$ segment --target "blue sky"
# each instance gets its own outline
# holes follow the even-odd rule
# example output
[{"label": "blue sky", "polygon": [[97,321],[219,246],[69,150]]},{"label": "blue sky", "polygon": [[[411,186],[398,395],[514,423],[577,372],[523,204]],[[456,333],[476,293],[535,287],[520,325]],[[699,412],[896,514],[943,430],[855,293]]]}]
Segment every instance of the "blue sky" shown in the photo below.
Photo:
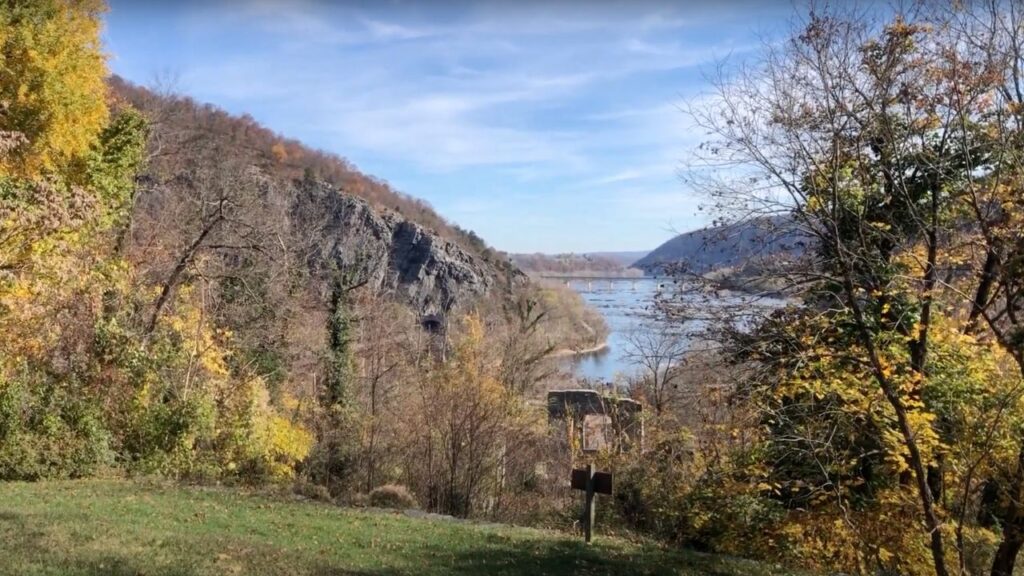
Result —
[{"label": "blue sky", "polygon": [[159,76],[173,77],[177,90],[235,113],[247,113],[275,131],[348,158],[365,172],[389,181],[396,189],[426,200],[448,219],[477,232],[496,248],[516,252],[573,252],[652,249],[672,235],[707,223],[697,209],[703,200],[684,186],[677,174],[685,157],[703,138],[678,107],[708,91],[706,76],[724,58],[734,63],[756,53],[764,40],[783,29],[793,7],[788,3],[720,0],[716,2],[456,2],[303,2],[299,1],[147,2],[112,0],[105,35],[112,71],[145,86]]}]

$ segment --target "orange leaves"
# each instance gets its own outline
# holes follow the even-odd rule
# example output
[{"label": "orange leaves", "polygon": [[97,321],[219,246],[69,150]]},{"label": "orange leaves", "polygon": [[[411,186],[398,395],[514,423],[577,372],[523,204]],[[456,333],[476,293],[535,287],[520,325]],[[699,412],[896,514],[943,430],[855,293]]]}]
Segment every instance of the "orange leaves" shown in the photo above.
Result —
[{"label": "orange leaves", "polygon": [[277,142],[271,147],[271,152],[275,159],[279,162],[284,162],[288,160],[289,156],[287,149],[282,142]]}]

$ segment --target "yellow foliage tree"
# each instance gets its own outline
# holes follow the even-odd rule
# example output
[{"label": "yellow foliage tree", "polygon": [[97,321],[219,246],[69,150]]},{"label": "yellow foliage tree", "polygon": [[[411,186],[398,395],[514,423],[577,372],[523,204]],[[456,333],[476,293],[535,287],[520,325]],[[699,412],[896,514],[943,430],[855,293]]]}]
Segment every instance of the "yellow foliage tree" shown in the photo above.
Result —
[{"label": "yellow foliage tree", "polygon": [[69,167],[84,155],[95,142],[108,117],[105,81],[107,70],[101,47],[99,14],[106,8],[102,0],[55,0],[15,1],[0,5],[0,136],[6,137],[10,150],[0,158],[0,176],[31,177]]},{"label": "yellow foliage tree", "polygon": [[483,323],[478,315],[470,314],[463,320],[461,337],[456,340],[451,358],[442,364],[424,383],[420,391],[420,405],[413,410],[422,421],[419,425],[421,440],[418,446],[423,464],[418,472],[426,476],[420,480],[417,493],[425,495],[434,507],[447,513],[466,516],[482,512],[483,501],[498,494],[503,480],[504,464],[511,459],[516,451],[529,444],[529,438],[536,429],[536,422],[519,397],[502,385],[497,376],[500,366],[489,351]]}]

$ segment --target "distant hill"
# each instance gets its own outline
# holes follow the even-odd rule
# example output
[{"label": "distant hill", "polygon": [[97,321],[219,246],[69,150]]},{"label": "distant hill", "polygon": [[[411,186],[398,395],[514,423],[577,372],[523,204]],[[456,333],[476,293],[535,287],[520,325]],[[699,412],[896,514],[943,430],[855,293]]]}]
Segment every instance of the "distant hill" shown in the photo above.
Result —
[{"label": "distant hill", "polygon": [[785,217],[754,219],[734,224],[707,227],[681,234],[669,240],[631,265],[649,274],[663,273],[667,266],[681,267],[691,273],[703,274],[726,268],[737,270],[755,265],[759,268],[768,260],[798,256],[806,250],[807,239],[797,231],[791,220]]},{"label": "distant hill", "polygon": [[592,252],[584,254],[596,258],[612,260],[618,262],[627,268],[632,266],[635,262],[649,254],[651,251],[623,251],[619,252]]},{"label": "distant hill", "polygon": [[642,274],[641,270],[629,268],[631,264],[646,254],[646,252],[593,252],[595,253],[531,254],[509,254],[512,263],[528,274],[541,275],[558,275],[575,276],[598,275],[621,276],[634,276]]}]

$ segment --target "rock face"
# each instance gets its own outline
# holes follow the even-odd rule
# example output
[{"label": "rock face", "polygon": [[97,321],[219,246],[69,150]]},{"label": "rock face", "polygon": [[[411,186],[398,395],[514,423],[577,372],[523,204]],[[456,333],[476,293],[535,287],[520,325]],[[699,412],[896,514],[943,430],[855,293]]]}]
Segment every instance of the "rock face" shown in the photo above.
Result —
[{"label": "rock face", "polygon": [[303,182],[299,187],[292,212],[293,222],[308,237],[317,239],[309,246],[308,263],[315,277],[326,279],[340,270],[354,271],[372,287],[392,292],[426,317],[444,316],[455,306],[485,294],[499,283],[502,272],[458,245],[393,212],[379,213],[365,201],[320,182]]}]

